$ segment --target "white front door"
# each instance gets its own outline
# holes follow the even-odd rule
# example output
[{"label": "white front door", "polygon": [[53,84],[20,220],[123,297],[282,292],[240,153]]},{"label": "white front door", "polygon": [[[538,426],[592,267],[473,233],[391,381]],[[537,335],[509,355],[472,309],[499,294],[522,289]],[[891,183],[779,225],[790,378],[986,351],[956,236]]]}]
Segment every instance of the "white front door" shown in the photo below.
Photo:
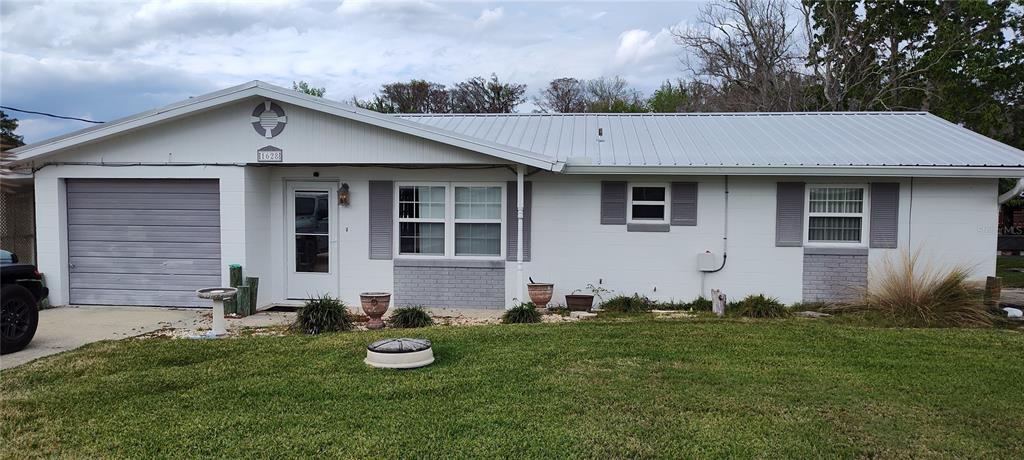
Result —
[{"label": "white front door", "polygon": [[333,182],[288,182],[287,209],[287,265],[287,298],[292,299],[306,299],[325,294],[337,297],[339,264],[338,260],[337,221],[337,184]]}]

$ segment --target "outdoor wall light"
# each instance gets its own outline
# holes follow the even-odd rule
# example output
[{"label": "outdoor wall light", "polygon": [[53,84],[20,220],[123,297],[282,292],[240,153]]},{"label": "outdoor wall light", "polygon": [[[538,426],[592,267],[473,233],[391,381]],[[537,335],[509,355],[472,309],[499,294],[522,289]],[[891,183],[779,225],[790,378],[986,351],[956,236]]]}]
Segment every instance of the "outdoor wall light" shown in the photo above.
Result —
[{"label": "outdoor wall light", "polygon": [[338,199],[339,205],[345,206],[349,205],[350,196],[349,185],[346,183],[342,183],[338,193]]}]

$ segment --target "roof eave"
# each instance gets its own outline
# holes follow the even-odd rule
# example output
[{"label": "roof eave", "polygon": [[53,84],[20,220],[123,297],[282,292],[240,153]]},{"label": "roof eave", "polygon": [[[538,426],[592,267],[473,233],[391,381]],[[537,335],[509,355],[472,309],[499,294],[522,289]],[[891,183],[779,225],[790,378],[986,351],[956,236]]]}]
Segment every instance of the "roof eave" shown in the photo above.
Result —
[{"label": "roof eave", "polygon": [[780,176],[877,176],[910,177],[989,178],[1018,177],[1024,176],[1024,167],[1006,166],[783,166],[656,166],[649,165],[631,166],[570,165],[565,166],[563,173],[582,175],[719,175]]}]

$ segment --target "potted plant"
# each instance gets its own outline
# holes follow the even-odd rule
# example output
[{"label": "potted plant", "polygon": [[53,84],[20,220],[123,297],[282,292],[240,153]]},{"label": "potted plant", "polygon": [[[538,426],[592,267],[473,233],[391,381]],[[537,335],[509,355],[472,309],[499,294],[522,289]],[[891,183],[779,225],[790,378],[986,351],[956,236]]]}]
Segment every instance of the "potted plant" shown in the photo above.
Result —
[{"label": "potted plant", "polygon": [[537,308],[546,308],[552,297],[554,284],[552,283],[535,283],[531,277],[527,286],[529,296],[531,300]]},{"label": "potted plant", "polygon": [[569,311],[590,311],[593,305],[593,301],[595,297],[601,300],[601,295],[610,291],[600,286],[596,286],[592,284],[588,284],[584,290],[591,292],[588,294],[576,294],[583,291],[584,289],[578,289],[565,296],[566,300],[566,306]]}]

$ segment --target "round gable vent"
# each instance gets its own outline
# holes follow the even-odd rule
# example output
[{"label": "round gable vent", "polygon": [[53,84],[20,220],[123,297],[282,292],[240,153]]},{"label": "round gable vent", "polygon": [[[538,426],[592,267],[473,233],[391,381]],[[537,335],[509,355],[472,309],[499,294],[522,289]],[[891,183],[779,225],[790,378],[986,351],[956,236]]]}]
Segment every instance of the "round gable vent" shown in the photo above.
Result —
[{"label": "round gable vent", "polygon": [[282,108],[272,101],[265,101],[254,109],[250,120],[253,127],[257,133],[266,138],[273,138],[282,132],[287,122],[287,118]]}]

